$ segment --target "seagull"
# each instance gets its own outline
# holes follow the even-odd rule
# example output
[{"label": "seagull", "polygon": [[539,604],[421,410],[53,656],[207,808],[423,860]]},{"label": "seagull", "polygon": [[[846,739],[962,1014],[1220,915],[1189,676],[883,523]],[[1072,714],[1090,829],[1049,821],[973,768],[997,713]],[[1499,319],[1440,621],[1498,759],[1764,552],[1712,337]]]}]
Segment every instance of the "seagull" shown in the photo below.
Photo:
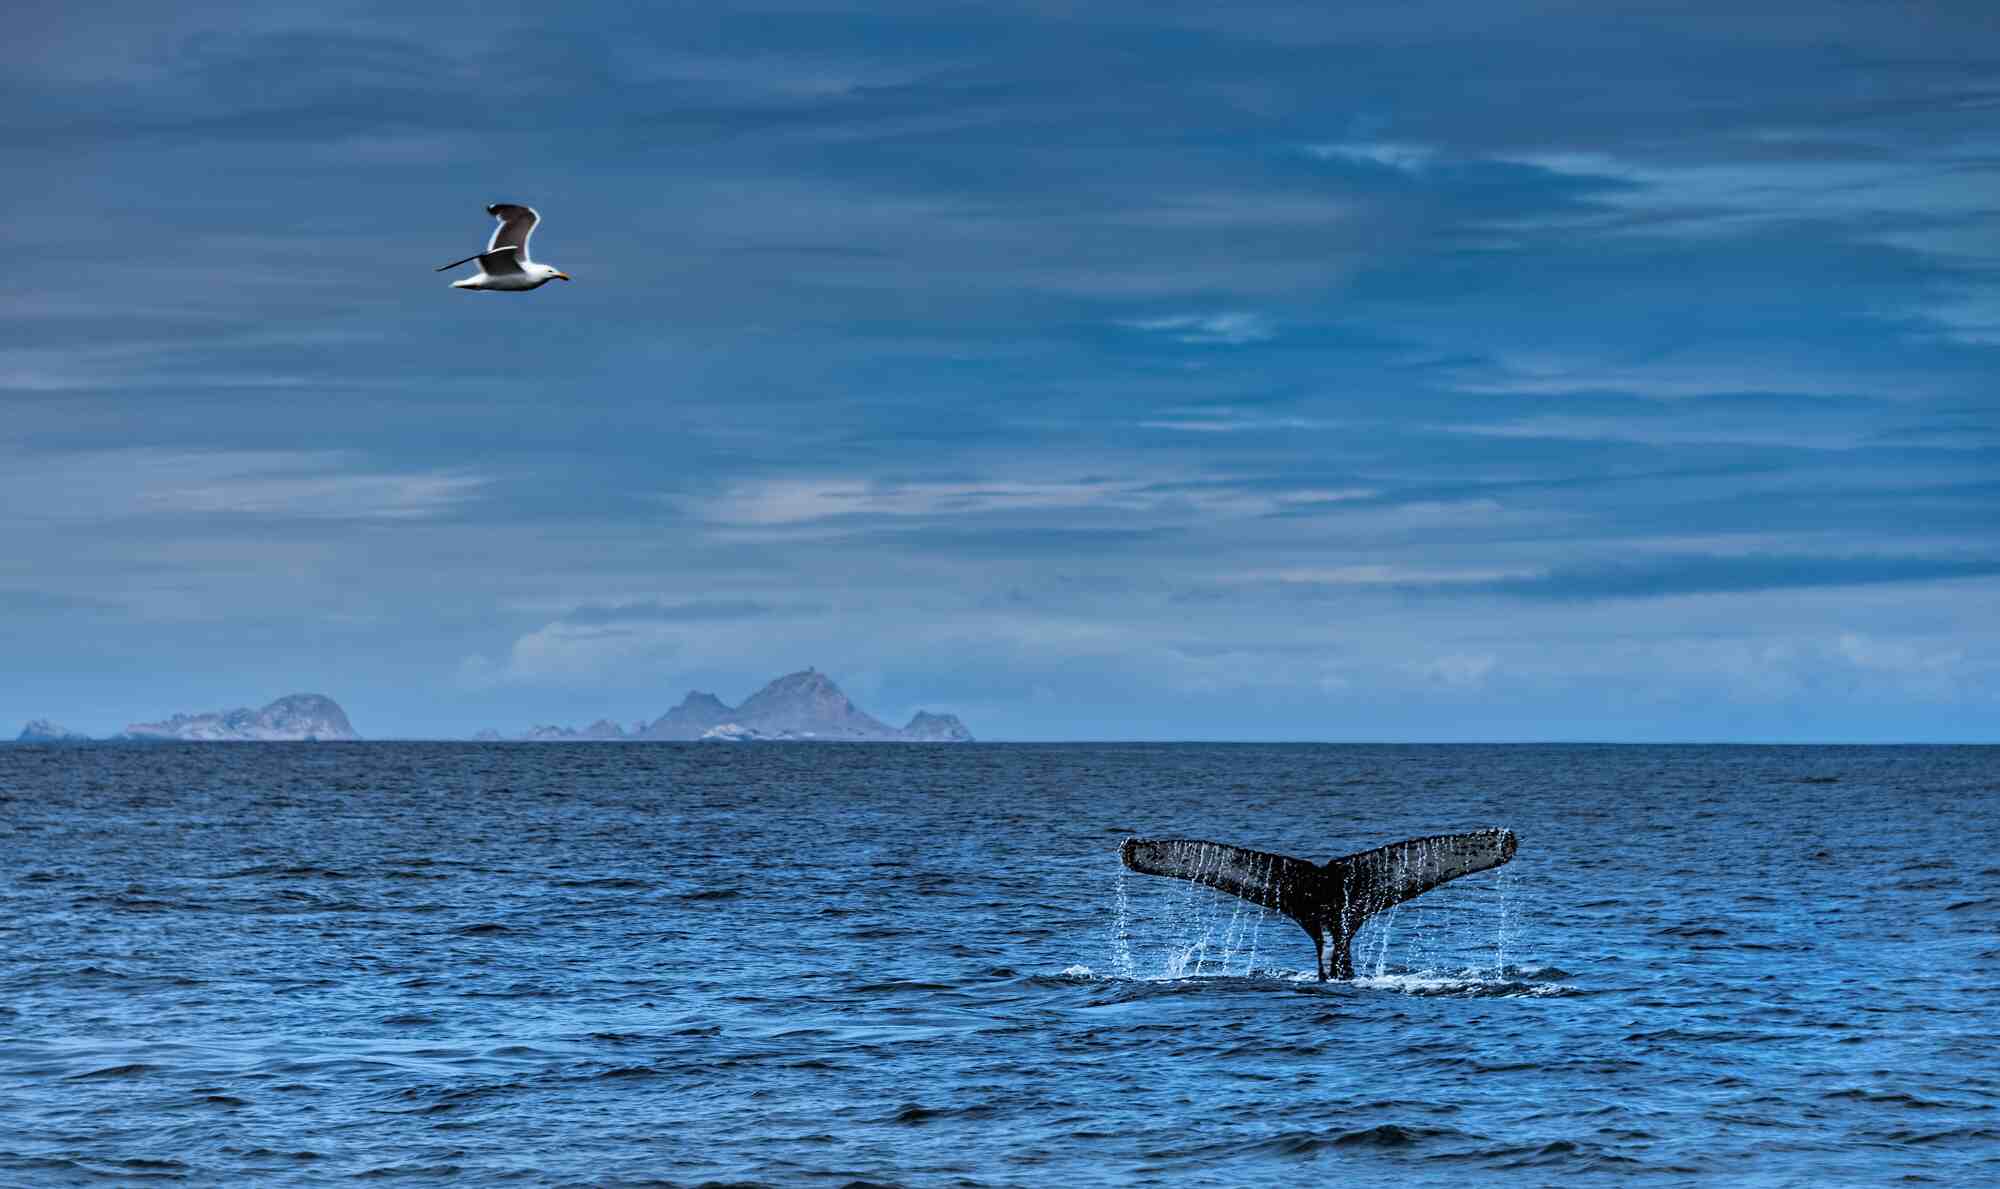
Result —
[{"label": "seagull", "polygon": [[535,209],[519,204],[499,203],[486,206],[487,212],[499,221],[486,250],[437,268],[439,272],[476,260],[480,270],[476,275],[454,281],[451,287],[470,290],[523,291],[535,289],[553,279],[572,280],[570,276],[550,266],[533,262],[528,257],[528,240],[540,218]]}]

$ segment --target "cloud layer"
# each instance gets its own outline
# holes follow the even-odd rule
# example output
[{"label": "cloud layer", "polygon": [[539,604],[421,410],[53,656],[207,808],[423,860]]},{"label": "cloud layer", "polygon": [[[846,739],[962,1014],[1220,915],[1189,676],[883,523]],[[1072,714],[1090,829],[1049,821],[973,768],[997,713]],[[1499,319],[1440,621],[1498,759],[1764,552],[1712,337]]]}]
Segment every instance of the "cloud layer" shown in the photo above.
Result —
[{"label": "cloud layer", "polygon": [[[449,733],[528,719],[654,716],[692,685],[738,696],[775,673],[815,663],[892,717],[923,706],[959,710],[982,737],[1587,738],[1990,738],[2000,702],[2000,331],[2000,35],[1980,3],[1891,8],[1511,5],[710,5],[664,11],[492,2],[476,6],[31,4],[0,51],[1,143],[21,174],[5,224],[13,283],[0,302],[0,613],[9,665],[0,722],[47,716],[88,728],[314,687],[339,696],[363,733]],[[518,297],[452,293],[430,267],[482,244],[490,200],[532,201],[547,218],[533,247],[578,283]]]}]

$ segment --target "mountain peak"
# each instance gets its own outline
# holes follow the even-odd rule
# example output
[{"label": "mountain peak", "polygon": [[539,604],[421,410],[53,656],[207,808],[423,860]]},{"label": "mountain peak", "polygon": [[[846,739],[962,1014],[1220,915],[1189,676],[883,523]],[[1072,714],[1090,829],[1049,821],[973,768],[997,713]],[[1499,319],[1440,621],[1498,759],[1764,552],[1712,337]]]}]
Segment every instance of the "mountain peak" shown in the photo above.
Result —
[{"label": "mountain peak", "polygon": [[826,675],[809,666],[808,669],[784,675],[768,683],[763,692],[778,690],[809,691],[829,690],[838,693],[838,686]]},{"label": "mountain peak", "polygon": [[643,739],[688,741],[700,738],[705,731],[728,721],[735,711],[711,693],[691,689],[679,704],[635,734]]},{"label": "mountain peak", "polygon": [[970,742],[973,736],[955,716],[920,712],[901,730],[887,725],[855,706],[830,677],[812,667],[774,679],[734,709],[711,693],[691,689],[676,706],[658,718],[624,735],[616,725],[604,720],[582,731],[564,727],[537,727],[522,738],[545,740],[584,738],[676,741],[715,740],[742,741],[758,740],[880,742]]},{"label": "mountain peak", "polygon": [[857,708],[830,678],[813,668],[779,677],[744,702],[735,713],[734,722],[757,732],[815,738],[856,740],[896,738],[895,730]]}]

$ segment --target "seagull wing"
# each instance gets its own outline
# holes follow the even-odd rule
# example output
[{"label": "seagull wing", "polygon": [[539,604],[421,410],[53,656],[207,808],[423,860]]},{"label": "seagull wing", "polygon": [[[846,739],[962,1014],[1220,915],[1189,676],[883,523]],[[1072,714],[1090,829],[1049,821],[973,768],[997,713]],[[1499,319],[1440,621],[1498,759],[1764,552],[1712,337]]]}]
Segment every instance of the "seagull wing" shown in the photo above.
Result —
[{"label": "seagull wing", "polygon": [[521,267],[520,259],[525,250],[518,246],[508,245],[479,254],[476,258],[482,271],[487,274],[497,276],[523,273],[525,270]]},{"label": "seagull wing", "polygon": [[528,240],[539,220],[537,212],[529,207],[515,204],[500,203],[490,205],[485,209],[500,222],[489,241],[488,253],[506,247],[518,248],[522,258],[528,257]]},{"label": "seagull wing", "polygon": [[482,270],[489,274],[524,271],[519,267],[518,260],[523,250],[513,245],[471,255],[438,267],[433,271],[441,272],[477,260]]}]

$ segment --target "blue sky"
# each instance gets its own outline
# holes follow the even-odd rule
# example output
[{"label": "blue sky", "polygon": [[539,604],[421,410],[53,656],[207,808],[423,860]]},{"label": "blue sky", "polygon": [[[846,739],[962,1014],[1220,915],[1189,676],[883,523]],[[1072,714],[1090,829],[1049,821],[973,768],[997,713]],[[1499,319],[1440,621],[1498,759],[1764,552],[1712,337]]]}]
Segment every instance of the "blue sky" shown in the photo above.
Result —
[{"label": "blue sky", "polygon": [[[882,717],[952,709],[986,738],[1994,740],[2000,707],[2000,33],[1986,4],[1026,4],[29,4],[0,51],[9,287],[0,296],[0,730],[41,715],[98,733],[141,719],[322,690],[376,737],[656,716],[692,687],[738,700],[774,674],[816,664]],[[454,293],[432,267],[483,245],[491,200],[537,205],[536,257],[577,277],[524,296]]]}]

